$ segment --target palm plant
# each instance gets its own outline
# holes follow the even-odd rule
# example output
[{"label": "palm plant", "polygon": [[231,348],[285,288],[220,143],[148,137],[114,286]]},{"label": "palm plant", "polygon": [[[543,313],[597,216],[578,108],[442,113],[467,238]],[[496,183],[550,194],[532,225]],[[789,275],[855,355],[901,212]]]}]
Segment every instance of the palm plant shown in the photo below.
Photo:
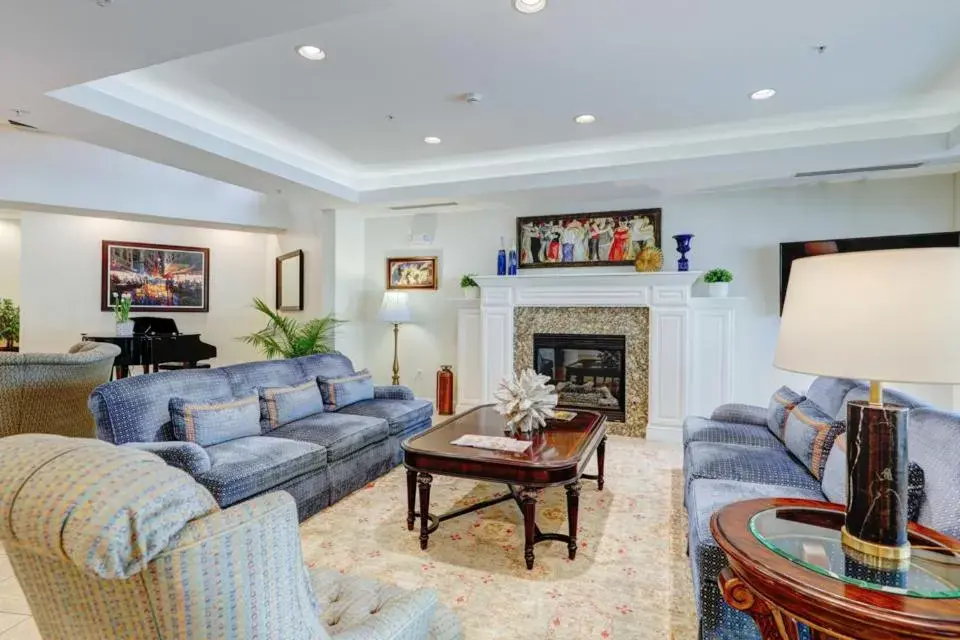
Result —
[{"label": "palm plant", "polygon": [[243,342],[253,346],[260,351],[268,358],[294,358],[333,351],[331,343],[333,333],[338,325],[345,323],[329,315],[302,323],[291,317],[281,315],[258,298],[254,298],[254,307],[268,318],[267,326],[260,331],[238,338]]}]

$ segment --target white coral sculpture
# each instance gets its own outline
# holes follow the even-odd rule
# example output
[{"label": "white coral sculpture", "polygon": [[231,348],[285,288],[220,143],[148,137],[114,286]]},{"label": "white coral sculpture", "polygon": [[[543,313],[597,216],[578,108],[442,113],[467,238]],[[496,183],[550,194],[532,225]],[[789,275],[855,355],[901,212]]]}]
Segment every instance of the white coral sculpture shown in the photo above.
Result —
[{"label": "white coral sculpture", "polygon": [[554,417],[554,409],[559,401],[554,385],[547,384],[550,378],[529,368],[522,371],[518,377],[514,376],[501,382],[499,389],[494,395],[498,402],[494,409],[507,418],[508,427],[517,428],[525,434],[546,425],[546,418]]}]

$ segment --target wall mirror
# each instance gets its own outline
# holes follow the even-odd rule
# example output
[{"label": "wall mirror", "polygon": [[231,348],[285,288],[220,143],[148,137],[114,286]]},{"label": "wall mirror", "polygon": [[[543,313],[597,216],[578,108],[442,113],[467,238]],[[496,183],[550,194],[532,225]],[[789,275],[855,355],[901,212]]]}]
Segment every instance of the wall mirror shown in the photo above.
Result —
[{"label": "wall mirror", "polygon": [[279,256],[276,260],[276,308],[282,311],[302,311],[304,307],[304,271],[303,250],[299,250]]}]

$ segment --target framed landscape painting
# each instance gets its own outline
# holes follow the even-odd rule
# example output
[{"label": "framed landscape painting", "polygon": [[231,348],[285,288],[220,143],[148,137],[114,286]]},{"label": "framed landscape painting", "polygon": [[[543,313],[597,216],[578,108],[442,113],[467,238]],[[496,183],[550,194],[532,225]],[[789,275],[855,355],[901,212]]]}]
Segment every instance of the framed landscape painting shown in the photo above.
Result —
[{"label": "framed landscape painting", "polygon": [[392,290],[437,290],[437,257],[398,257],[396,258],[387,258],[386,265],[387,289]]},{"label": "framed landscape painting", "polygon": [[129,293],[132,298],[132,311],[183,312],[207,312],[209,308],[209,249],[192,247],[113,241],[102,241],[102,269],[101,310],[113,311],[114,293],[118,296]]},{"label": "framed landscape painting", "polygon": [[661,248],[661,209],[649,209],[550,216],[523,217],[517,219],[517,233],[520,268],[568,267],[630,265],[645,247]]}]

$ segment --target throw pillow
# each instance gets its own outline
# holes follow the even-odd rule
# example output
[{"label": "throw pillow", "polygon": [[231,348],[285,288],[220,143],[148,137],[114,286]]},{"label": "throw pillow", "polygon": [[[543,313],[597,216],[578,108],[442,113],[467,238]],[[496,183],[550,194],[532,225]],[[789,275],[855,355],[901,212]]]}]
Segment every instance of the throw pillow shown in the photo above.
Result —
[{"label": "throw pillow", "polygon": [[784,444],[810,471],[816,479],[821,479],[827,459],[837,437],[845,431],[845,423],[836,420],[821,409],[813,401],[805,400],[796,405],[788,414],[784,430]]},{"label": "throw pillow", "polygon": [[784,440],[784,429],[788,414],[794,407],[805,399],[805,398],[788,387],[783,386],[772,395],[768,406],[767,415],[767,424],[768,428],[776,437],[782,441]]},{"label": "throw pillow", "polygon": [[364,369],[349,376],[336,378],[330,378],[321,376],[317,378],[327,411],[336,411],[342,408],[360,401],[374,399],[374,384],[369,370]]},{"label": "throw pillow", "polygon": [[[846,505],[847,475],[846,433],[839,436],[829,454],[826,462],[821,483],[823,493],[829,501]],[[908,462],[908,517],[911,522],[918,520],[925,493],[925,475],[923,470],[916,462]]]},{"label": "throw pillow", "polygon": [[180,441],[193,442],[204,447],[244,437],[260,435],[260,415],[259,398],[257,394],[252,393],[241,397],[228,397],[201,401],[189,400],[178,397],[171,398],[169,402],[169,410],[175,438]]},{"label": "throw pillow", "polygon": [[295,386],[264,388],[259,388],[261,417],[264,425],[264,432],[275,429],[289,423],[324,411],[324,401],[316,380],[312,379]]}]

